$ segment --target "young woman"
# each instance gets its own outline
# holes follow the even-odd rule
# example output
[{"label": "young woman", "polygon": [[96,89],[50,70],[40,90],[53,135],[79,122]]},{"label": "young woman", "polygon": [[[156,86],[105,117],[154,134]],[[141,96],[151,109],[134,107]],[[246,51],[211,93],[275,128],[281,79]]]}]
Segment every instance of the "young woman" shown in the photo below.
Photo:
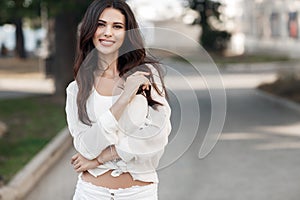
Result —
[{"label": "young woman", "polygon": [[69,84],[67,90],[66,111],[68,126],[74,142],[74,146],[77,152],[70,161],[79,175],[73,200],[113,199],[120,200],[153,200],[157,199],[157,189],[158,179],[156,171],[159,161],[168,142],[168,136],[171,130],[170,117],[171,110],[166,99],[166,93],[158,63],[146,55],[138,25],[130,8],[123,0],[96,0],[88,7],[80,27],[77,58],[74,66],[75,80]]}]

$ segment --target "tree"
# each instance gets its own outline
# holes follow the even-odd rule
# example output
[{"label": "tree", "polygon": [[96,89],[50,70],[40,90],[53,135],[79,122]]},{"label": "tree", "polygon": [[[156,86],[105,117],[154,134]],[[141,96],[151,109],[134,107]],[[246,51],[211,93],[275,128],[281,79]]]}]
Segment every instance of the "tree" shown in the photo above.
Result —
[{"label": "tree", "polygon": [[44,0],[49,10],[50,16],[54,18],[55,22],[54,33],[55,31],[55,42],[53,56],[53,62],[51,62],[50,66],[52,70],[55,81],[55,97],[65,97],[65,89],[69,83],[73,78],[73,67],[75,55],[76,47],[77,28],[80,21],[83,16],[84,12],[88,6],[91,2],[91,0],[66,0],[62,1],[58,0]]},{"label": "tree", "polygon": [[217,28],[212,24],[210,19],[213,18],[219,23],[223,23],[222,22],[220,18],[221,14],[219,10],[221,9],[218,9],[222,6],[220,2],[209,0],[190,0],[190,7],[195,10],[199,12],[200,18],[197,22],[201,27],[202,28],[202,32],[200,36],[200,42],[203,46],[204,48],[208,50],[218,51],[222,51],[227,48],[227,44],[231,36],[232,35],[225,30],[221,30]]},{"label": "tree", "polygon": [[22,27],[22,19],[25,17],[35,17],[40,15],[41,6],[47,8],[50,18],[54,19],[54,30],[55,34],[53,58],[52,62],[49,63],[55,80],[55,95],[58,96],[63,97],[65,93],[65,89],[67,85],[73,78],[73,64],[75,56],[77,27],[86,9],[92,0],[63,0],[65,1],[57,0],[0,0],[0,23],[14,23],[16,26],[16,51],[18,56],[22,58],[26,57],[24,45],[24,39]]},{"label": "tree", "polygon": [[16,46],[15,51],[16,55],[20,58],[26,58],[26,54],[24,42],[23,25],[23,17],[26,16],[30,17],[34,17],[38,16],[38,8],[39,6],[38,1],[26,0],[1,0],[0,7],[0,23],[11,23],[15,25],[16,29]]}]

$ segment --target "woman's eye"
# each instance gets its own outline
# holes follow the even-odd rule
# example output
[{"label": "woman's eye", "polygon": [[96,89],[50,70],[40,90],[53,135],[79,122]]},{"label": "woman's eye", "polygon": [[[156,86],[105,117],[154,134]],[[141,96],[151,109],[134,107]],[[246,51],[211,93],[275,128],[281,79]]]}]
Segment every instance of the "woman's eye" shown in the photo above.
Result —
[{"label": "woman's eye", "polygon": [[122,29],[123,27],[119,25],[115,25],[114,28],[117,29]]},{"label": "woman's eye", "polygon": [[98,23],[98,27],[104,27],[106,25],[103,23]]}]

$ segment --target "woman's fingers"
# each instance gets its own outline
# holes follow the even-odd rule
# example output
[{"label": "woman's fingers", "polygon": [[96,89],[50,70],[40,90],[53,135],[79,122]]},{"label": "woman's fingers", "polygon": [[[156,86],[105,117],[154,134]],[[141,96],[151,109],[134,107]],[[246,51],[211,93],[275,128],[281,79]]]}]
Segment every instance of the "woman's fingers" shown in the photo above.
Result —
[{"label": "woman's fingers", "polygon": [[79,172],[83,172],[84,171],[81,166],[78,168],[74,170],[79,173]]},{"label": "woman's fingers", "polygon": [[149,84],[144,84],[142,88],[144,90],[149,90]]},{"label": "woman's fingers", "polygon": [[133,77],[132,77],[134,82],[140,86],[141,85],[143,85],[143,87],[146,86],[146,87],[142,89],[146,89],[146,88],[150,83],[149,79],[145,76],[142,74],[136,74],[138,75],[133,75]]},{"label": "woman's fingers", "polygon": [[78,173],[82,172],[85,171],[80,168],[79,168],[75,170],[77,173]]},{"label": "woman's fingers", "polygon": [[77,153],[71,157],[71,164],[75,163],[74,162],[78,157],[78,153]]},{"label": "woman's fingers", "polygon": [[87,170],[87,166],[84,164],[79,164],[74,167],[74,168],[76,172],[82,172]]},{"label": "woman's fingers", "polygon": [[82,172],[86,170],[85,168],[87,167],[83,165],[85,165],[84,162],[85,162],[83,157],[78,153],[77,153],[71,157],[71,164],[72,164],[75,171],[78,172]]},{"label": "woman's fingers", "polygon": [[75,164],[74,165],[74,169],[76,170],[81,167],[81,164],[79,163]]},{"label": "woman's fingers", "polygon": [[124,91],[122,95],[122,98],[126,101],[130,102],[138,92],[143,92],[139,90],[142,90],[149,89],[151,84],[149,78],[146,77],[152,73],[148,72],[140,71],[136,71],[136,72],[127,77],[127,78],[124,84]]},{"label": "woman's fingers", "polygon": [[73,155],[71,159],[73,160],[77,158],[79,154],[77,153]]}]

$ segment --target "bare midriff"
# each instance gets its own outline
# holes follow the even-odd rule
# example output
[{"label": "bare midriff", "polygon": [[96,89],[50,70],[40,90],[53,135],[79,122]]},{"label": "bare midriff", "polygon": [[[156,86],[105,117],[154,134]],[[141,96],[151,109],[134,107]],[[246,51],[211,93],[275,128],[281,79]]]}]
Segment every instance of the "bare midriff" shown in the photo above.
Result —
[{"label": "bare midriff", "polygon": [[87,171],[83,172],[82,177],[83,180],[97,186],[99,186],[112,189],[127,188],[134,186],[144,186],[150,184],[154,182],[145,182],[137,180],[133,180],[132,176],[128,172],[126,173],[122,173],[120,176],[116,177],[111,176],[111,170],[97,177],[95,177],[88,172]]}]

